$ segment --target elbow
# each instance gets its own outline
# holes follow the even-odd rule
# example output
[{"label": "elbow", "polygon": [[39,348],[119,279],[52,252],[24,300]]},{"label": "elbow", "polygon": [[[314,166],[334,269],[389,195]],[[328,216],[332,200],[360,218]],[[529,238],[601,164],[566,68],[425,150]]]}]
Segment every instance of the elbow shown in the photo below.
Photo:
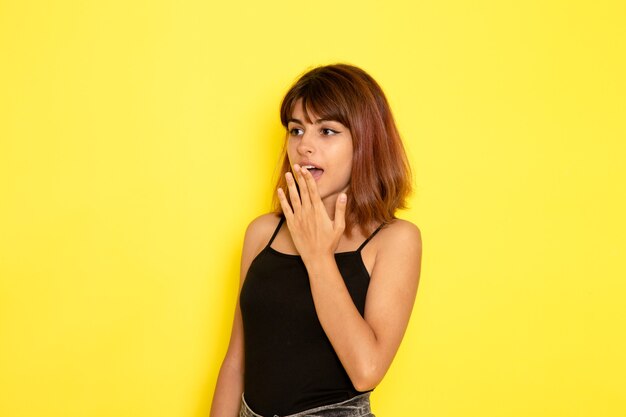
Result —
[{"label": "elbow", "polygon": [[351,377],[351,381],[355,389],[360,392],[370,391],[374,389],[380,382],[382,380],[382,376],[375,367],[369,367],[361,370],[358,374],[353,377]]},{"label": "elbow", "polygon": [[356,390],[360,392],[364,392],[373,390],[376,386],[378,384],[372,384],[365,381],[353,384]]},{"label": "elbow", "polygon": [[370,379],[362,378],[364,379],[360,379],[353,381],[353,385],[356,390],[360,392],[364,392],[373,390],[378,384],[381,381],[374,379]]}]

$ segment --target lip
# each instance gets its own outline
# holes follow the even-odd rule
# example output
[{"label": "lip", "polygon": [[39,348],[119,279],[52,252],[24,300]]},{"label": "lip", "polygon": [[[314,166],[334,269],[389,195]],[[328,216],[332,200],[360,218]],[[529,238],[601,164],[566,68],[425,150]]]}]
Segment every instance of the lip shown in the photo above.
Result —
[{"label": "lip", "polygon": [[297,163],[300,167],[307,166],[313,166],[316,168],[323,170],[323,168],[319,165],[311,161],[307,160],[303,160]]},{"label": "lip", "polygon": [[307,169],[301,167],[307,166],[312,166],[319,169],[313,172],[309,171],[315,180],[318,181],[324,173],[324,168],[321,167],[317,164],[307,160],[303,160],[299,162],[298,161],[298,165],[302,168],[300,169]]},{"label": "lip", "polygon": [[319,170],[312,173],[311,174],[316,181],[318,181],[320,177],[324,174],[324,172],[323,170]]}]

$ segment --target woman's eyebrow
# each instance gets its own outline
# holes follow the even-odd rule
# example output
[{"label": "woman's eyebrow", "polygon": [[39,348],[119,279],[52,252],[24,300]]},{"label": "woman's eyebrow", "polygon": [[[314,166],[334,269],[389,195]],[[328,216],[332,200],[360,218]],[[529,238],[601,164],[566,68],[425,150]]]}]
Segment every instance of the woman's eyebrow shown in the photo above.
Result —
[{"label": "woman's eyebrow", "polygon": [[[337,121],[332,119],[328,119],[320,118],[315,121],[314,124],[319,124],[323,122],[333,122],[340,123]],[[304,123],[298,119],[292,118],[288,120],[288,123],[293,122],[297,123],[302,125]]]}]

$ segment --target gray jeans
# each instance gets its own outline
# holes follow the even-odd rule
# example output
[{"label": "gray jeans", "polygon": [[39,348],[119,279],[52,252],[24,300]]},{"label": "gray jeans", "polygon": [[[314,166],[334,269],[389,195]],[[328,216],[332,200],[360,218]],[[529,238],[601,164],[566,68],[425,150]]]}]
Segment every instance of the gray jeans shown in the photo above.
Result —
[{"label": "gray jeans", "polygon": [[[369,397],[371,392],[356,396],[348,400],[338,403],[318,407],[287,416],[282,417],[376,417],[371,413]],[[249,408],[242,393],[241,410],[240,408],[239,417],[266,417],[255,413]],[[276,415],[274,417],[281,417]]]}]

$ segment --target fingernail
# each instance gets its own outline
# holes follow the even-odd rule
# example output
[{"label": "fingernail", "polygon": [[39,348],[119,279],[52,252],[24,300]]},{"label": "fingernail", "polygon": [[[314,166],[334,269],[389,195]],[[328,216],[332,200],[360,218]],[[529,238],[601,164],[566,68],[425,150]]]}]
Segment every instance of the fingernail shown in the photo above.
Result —
[{"label": "fingernail", "polygon": [[347,198],[347,195],[342,193],[341,195],[340,193],[339,199],[341,203],[346,202]]}]

